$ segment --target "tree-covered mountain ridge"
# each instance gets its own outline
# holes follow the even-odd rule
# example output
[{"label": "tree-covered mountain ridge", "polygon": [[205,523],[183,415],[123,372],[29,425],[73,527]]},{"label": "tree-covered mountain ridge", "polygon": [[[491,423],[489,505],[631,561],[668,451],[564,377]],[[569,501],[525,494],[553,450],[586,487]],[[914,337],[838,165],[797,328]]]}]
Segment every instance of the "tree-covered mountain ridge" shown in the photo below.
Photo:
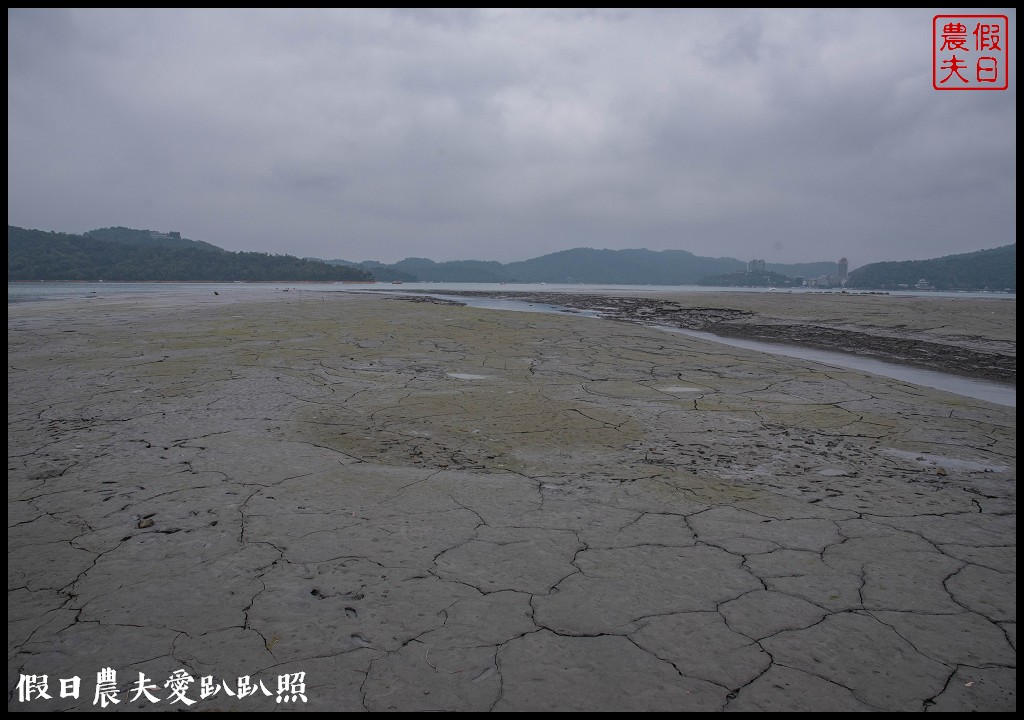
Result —
[{"label": "tree-covered mountain ridge", "polygon": [[[746,271],[747,262],[725,257],[715,258],[699,256],[684,250],[598,249],[581,247],[552,253],[524,261],[501,263],[496,261],[462,260],[438,262],[425,258],[407,258],[393,264],[370,261],[357,262],[335,259],[326,262],[349,265],[370,271],[382,281],[474,282],[658,285],[714,284],[713,279],[721,275]],[[835,275],[839,266],[835,261],[797,264],[766,264],[766,270],[790,276],[815,277],[821,275]]]},{"label": "tree-covered mountain ridge", "polygon": [[1016,244],[967,253],[951,255],[924,260],[878,262],[863,266],[851,272],[845,287],[860,289],[880,289],[889,290],[912,289],[931,289],[943,291],[968,290],[1016,291]]},{"label": "tree-covered mountain ridge", "polygon": [[[615,250],[582,248],[559,251],[524,261],[508,263],[473,260],[438,262],[425,258],[407,258],[391,265],[373,261],[324,260],[254,252],[231,252],[206,242],[184,239],[179,233],[112,227],[76,234],[27,229],[8,225],[8,281],[287,281],[390,281],[657,284],[671,285],[698,284],[717,274],[743,272],[747,263],[736,259],[700,257],[684,250],[651,251],[644,249]],[[768,270],[791,275],[835,274],[837,263],[825,262],[796,265],[767,265]]]},{"label": "tree-covered mountain ridge", "polygon": [[[373,261],[355,262],[334,259],[327,262],[353,266],[372,272],[379,281],[550,283],[767,286],[792,287],[800,285],[801,281],[822,282],[827,287],[840,287],[838,262],[815,262],[790,264],[766,263],[758,273],[747,272],[748,264],[738,259],[701,257],[682,250],[653,251],[644,249],[618,250],[575,248],[523,261],[504,264],[493,261],[466,260],[439,262],[424,258],[407,258],[391,265]],[[1016,291],[1015,243],[997,248],[924,260],[891,261],[868,264],[850,273],[845,288],[893,290],[907,289]]]},{"label": "tree-covered mountain ridge", "polygon": [[[656,285],[719,284],[722,277],[730,276],[740,285],[748,264],[735,258],[705,258],[683,250],[609,249],[573,248],[518,262],[467,260],[438,262],[425,258],[407,258],[391,265],[374,261],[323,260],[257,252],[231,252],[206,242],[184,239],[179,233],[112,227],[75,234],[26,229],[8,225],[8,281],[315,281],[408,281],[510,283],[648,284]],[[987,250],[932,259],[873,263],[851,272],[845,287],[863,289],[1016,290],[1015,248],[1014,244]],[[838,264],[831,261],[793,264],[765,263],[762,275],[781,287],[777,276],[812,278],[838,275]]]},{"label": "tree-covered mountain ridge", "polygon": [[80,234],[59,233],[8,226],[8,281],[320,281],[370,281],[374,277],[365,270],[283,255],[254,252],[231,252],[205,242],[182,238],[179,232],[163,232],[116,227],[95,230]]}]

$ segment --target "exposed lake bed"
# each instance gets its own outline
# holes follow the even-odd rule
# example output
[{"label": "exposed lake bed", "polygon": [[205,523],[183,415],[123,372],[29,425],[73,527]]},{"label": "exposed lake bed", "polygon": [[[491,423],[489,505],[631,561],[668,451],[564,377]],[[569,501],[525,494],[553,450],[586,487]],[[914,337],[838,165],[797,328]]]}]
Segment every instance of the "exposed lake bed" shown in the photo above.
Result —
[{"label": "exposed lake bed", "polygon": [[621,294],[523,291],[509,290],[501,291],[445,291],[444,299],[486,297],[565,308],[599,315],[604,318],[711,333],[723,337],[823,349],[1001,382],[1016,383],[1015,301],[972,297],[920,296],[912,297],[873,293],[755,293],[745,292]]},{"label": "exposed lake bed", "polygon": [[[1013,709],[1015,705],[1015,411],[854,371],[823,369],[627,323],[606,323],[569,315],[504,313],[445,304],[394,302],[354,294],[305,292],[235,300],[219,297],[9,306],[9,678],[27,672],[86,677],[103,667],[121,668],[127,685],[140,669],[156,680],[185,665],[195,676],[275,678],[281,672],[307,672],[310,708],[430,710],[547,709]],[[939,323],[944,307],[887,314],[882,303],[838,306],[842,298],[819,302],[817,312],[859,327],[940,344],[976,333],[974,347],[1015,354],[1015,317],[984,315],[979,304]],[[785,301],[757,297],[711,308],[787,320]],[[230,700],[204,699],[195,709],[234,708]],[[53,700],[52,708],[90,707],[83,701]]]}]

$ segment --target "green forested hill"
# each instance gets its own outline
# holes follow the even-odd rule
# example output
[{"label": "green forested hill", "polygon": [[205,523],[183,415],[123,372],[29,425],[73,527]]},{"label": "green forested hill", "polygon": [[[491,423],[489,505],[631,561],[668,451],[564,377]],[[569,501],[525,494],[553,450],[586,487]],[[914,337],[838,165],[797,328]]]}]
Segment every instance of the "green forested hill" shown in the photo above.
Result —
[{"label": "green forested hill", "polygon": [[373,276],[364,270],[282,255],[253,252],[230,252],[207,243],[181,238],[179,233],[164,233],[118,227],[91,231],[80,235],[31,230],[8,226],[8,281],[235,281],[309,281],[370,280]]},{"label": "green forested hill", "polygon": [[1016,246],[1013,244],[992,249],[925,260],[913,261],[872,263],[857,269],[850,274],[846,287],[866,289],[900,289],[904,287],[913,288],[921,279],[937,290],[1016,290]]}]

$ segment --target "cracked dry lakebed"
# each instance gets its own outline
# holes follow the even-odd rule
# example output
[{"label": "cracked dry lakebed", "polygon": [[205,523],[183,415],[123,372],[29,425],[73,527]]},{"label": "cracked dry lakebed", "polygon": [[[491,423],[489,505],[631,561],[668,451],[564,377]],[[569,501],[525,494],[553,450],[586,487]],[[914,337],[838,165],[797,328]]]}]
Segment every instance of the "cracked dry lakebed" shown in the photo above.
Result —
[{"label": "cracked dry lakebed", "polygon": [[[100,670],[116,673],[103,687],[109,710],[816,710],[1015,710],[1016,410],[868,374],[762,354],[637,325],[568,315],[513,313],[344,293],[274,293],[261,296],[200,295],[27,303],[8,308],[8,681],[10,710],[94,710]],[[1011,316],[986,318],[995,341],[1016,340]],[[872,316],[850,322],[885,324],[881,301]],[[245,677],[256,694],[238,692]]]}]

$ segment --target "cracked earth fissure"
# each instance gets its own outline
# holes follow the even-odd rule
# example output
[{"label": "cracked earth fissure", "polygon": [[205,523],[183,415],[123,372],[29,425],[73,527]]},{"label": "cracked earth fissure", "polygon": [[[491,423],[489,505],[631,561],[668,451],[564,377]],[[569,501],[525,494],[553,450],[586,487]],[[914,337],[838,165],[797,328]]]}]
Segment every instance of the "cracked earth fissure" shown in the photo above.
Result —
[{"label": "cracked earth fissure", "polygon": [[[177,668],[230,680],[250,674],[274,689],[278,673],[306,672],[310,708],[339,710],[1006,710],[1015,708],[1015,416],[1013,410],[880,378],[731,349],[634,325],[324,293],[325,302],[197,300],[158,303],[22,306],[9,308],[9,706],[20,710],[15,686],[21,673],[87,678],[102,667],[119,668],[123,691],[139,672],[164,680]],[[704,308],[702,321],[752,325],[747,309]],[[875,302],[861,324],[899,325]],[[53,700],[50,709],[88,709],[91,698]],[[612,303],[649,323],[648,303]],[[993,318],[990,348],[1011,352]],[[195,707],[237,710],[223,694]],[[944,343],[958,336],[953,316],[943,323]]]}]

